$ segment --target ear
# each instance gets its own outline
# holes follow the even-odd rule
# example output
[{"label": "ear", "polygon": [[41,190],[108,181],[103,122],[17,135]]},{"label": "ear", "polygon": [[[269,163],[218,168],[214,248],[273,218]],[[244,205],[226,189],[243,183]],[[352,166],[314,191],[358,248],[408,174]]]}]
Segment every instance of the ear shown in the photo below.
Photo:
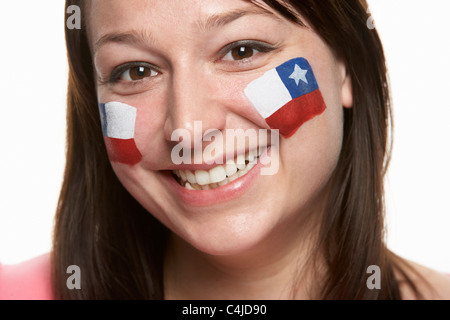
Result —
[{"label": "ear", "polygon": [[352,85],[351,78],[344,63],[342,63],[340,67],[341,69],[341,73],[343,76],[341,86],[342,84],[341,91],[341,102],[343,107],[346,108],[352,108],[353,106],[353,102]]}]

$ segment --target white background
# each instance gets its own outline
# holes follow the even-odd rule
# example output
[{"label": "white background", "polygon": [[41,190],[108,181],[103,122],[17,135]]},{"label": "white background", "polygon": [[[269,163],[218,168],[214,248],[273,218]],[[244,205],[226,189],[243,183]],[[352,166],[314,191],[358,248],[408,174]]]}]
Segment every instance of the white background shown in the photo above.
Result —
[{"label": "white background", "polygon": [[[370,0],[371,10],[384,45],[389,67],[393,93],[395,129],[393,157],[387,181],[388,245],[396,253],[434,269],[450,273],[450,132],[450,52],[449,29],[447,19],[450,12],[450,0],[433,0],[425,2],[421,0]],[[5,263],[17,263],[50,250],[53,219],[63,173],[65,141],[65,103],[67,66],[64,42],[64,0],[28,1],[0,1],[0,145],[0,262]]]}]

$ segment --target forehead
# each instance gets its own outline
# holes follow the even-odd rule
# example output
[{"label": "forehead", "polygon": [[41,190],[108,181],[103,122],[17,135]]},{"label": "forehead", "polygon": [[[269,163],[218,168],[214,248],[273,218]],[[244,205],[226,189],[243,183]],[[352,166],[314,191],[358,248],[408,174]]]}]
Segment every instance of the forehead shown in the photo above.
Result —
[{"label": "forehead", "polygon": [[[155,50],[162,52],[176,51],[177,49],[204,45],[214,39],[234,38],[240,32],[250,31],[254,34],[262,35],[267,33],[267,28],[274,30],[279,34],[291,34],[294,24],[283,17],[261,0],[163,0],[89,0],[87,7],[87,33],[91,52],[95,57],[102,44],[111,43],[131,43],[141,47],[151,46]],[[276,35],[272,31],[272,38]]]},{"label": "forehead", "polygon": [[[231,18],[232,19],[243,15],[254,14],[265,15],[279,18],[279,15],[270,8],[262,1],[232,0],[129,0],[125,1],[121,0],[91,0],[87,2],[87,20],[91,36],[116,29],[144,28],[148,27],[157,28],[162,32],[182,26],[185,31],[195,30],[204,31]],[[221,17],[226,15],[227,17],[220,19]]]}]

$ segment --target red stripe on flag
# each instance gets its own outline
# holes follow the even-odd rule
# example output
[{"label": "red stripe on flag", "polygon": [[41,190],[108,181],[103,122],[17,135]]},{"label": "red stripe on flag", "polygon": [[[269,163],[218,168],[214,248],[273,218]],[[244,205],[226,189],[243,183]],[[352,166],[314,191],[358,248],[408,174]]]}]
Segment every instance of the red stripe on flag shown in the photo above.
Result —
[{"label": "red stripe on flag", "polygon": [[129,165],[134,165],[141,161],[142,156],[135,143],[134,139],[118,139],[104,136],[106,147],[110,161],[117,162]]},{"label": "red stripe on flag", "polygon": [[321,92],[318,89],[310,93],[301,96],[289,102],[279,109],[272,115],[265,119],[270,128],[275,129],[279,129],[280,134],[287,138],[293,135],[301,125],[323,112],[326,108]]}]

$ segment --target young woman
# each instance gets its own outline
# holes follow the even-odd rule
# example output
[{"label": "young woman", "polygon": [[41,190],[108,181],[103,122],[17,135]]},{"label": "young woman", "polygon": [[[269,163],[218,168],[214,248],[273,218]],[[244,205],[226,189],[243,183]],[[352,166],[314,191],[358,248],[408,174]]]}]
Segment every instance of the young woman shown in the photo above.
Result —
[{"label": "young woman", "polygon": [[[41,262],[52,268],[52,297],[64,299],[380,299],[450,298],[450,280],[443,275],[401,259],[387,249],[384,240],[383,178],[389,160],[390,114],[389,91],[382,45],[375,30],[367,28],[367,4],[363,0],[327,1],[161,0],[70,1],[65,4],[79,6],[84,17],[81,29],[66,30],[69,66],[67,166],[57,214],[51,259]],[[246,140],[244,146],[221,147],[206,153],[213,140],[207,137],[225,137],[225,132],[242,132],[267,132],[267,139]],[[81,271],[81,290],[67,289],[67,266],[77,265]],[[275,163],[277,168],[268,175],[262,172]]]}]

